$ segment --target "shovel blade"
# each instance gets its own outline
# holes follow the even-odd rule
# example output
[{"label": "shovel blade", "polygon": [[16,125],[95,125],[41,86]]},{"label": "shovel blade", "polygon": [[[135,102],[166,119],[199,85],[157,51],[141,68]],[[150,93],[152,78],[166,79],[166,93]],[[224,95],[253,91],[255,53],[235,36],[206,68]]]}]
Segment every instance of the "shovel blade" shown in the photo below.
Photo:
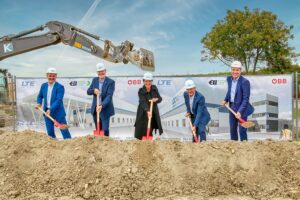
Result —
[{"label": "shovel blade", "polygon": [[143,136],[142,140],[152,140],[154,138],[152,136],[148,136],[147,138],[147,136]]},{"label": "shovel blade", "polygon": [[194,135],[195,144],[196,143],[198,143],[198,139],[196,135]]},{"label": "shovel blade", "polygon": [[99,123],[98,121],[97,126],[96,128],[98,129],[94,130],[94,135],[104,136],[104,132],[105,131],[101,130],[100,125],[100,121]]},{"label": "shovel blade", "polygon": [[242,123],[240,123],[241,126],[245,128],[250,128],[256,125],[255,124],[255,123],[251,121],[245,121]]},{"label": "shovel blade", "polygon": [[104,136],[104,131],[102,130],[95,130],[93,131],[94,135]]},{"label": "shovel blade", "polygon": [[56,121],[54,123],[55,127],[60,128],[58,129],[64,130],[70,128],[70,126],[65,124],[61,124]]},{"label": "shovel blade", "polygon": [[154,137],[150,136],[150,129],[147,129],[147,131],[146,136],[143,136],[142,140],[152,140],[153,138]]}]

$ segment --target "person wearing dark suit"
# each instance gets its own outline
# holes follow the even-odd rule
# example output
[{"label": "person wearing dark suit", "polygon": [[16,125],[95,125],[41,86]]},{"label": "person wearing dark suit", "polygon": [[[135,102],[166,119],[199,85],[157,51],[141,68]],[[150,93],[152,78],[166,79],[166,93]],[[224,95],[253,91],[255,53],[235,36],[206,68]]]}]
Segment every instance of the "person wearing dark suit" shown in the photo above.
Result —
[{"label": "person wearing dark suit", "polygon": [[[113,96],[115,89],[115,81],[110,78],[106,76],[106,69],[103,63],[98,63],[96,67],[98,77],[93,78],[92,82],[87,91],[88,96],[89,95],[93,95],[93,99],[91,109],[91,113],[93,116],[94,121],[96,128],[97,126],[97,110],[100,111],[100,125],[102,131],[103,129],[105,136],[109,136],[109,129],[110,117],[114,115],[115,113],[113,102]],[[100,104],[97,108],[97,96],[99,93],[99,100]]]},{"label": "person wearing dark suit", "polygon": [[221,104],[223,105],[227,104],[236,112],[236,116],[230,112],[229,114],[230,132],[231,140],[239,140],[238,136],[237,129],[239,129],[240,141],[248,140],[247,129],[239,125],[239,118],[246,120],[248,116],[254,112],[254,108],[252,106],[249,102],[250,94],[250,82],[245,77],[241,76],[241,72],[242,64],[238,61],[234,61],[231,65],[231,76],[227,76],[228,90],[224,99]]},{"label": "person wearing dark suit", "polygon": [[[184,97],[186,108],[186,112],[187,110],[186,116],[190,116],[193,126],[192,128],[195,132],[198,138],[198,140],[200,136],[200,141],[206,141],[206,137],[205,128],[208,123],[211,120],[210,115],[205,104],[205,98],[201,93],[196,90],[196,86],[193,80],[188,80],[185,82],[185,86],[186,90],[183,95]],[[194,137],[193,138],[193,142],[195,142]]]},{"label": "person wearing dark suit", "polygon": [[[67,116],[66,115],[63,102],[64,93],[65,91],[64,86],[56,82],[57,74],[57,72],[55,68],[49,68],[47,71],[47,76],[48,82],[42,84],[39,92],[37,98],[37,103],[34,108],[38,109],[43,103],[43,110],[52,117],[58,122],[63,124],[67,124],[65,116]],[[44,116],[45,118],[45,123],[48,135],[53,138],[57,138],[56,137],[54,129],[54,124],[48,117]],[[68,129],[64,129],[66,130],[61,130],[62,135],[64,139],[70,139],[71,137],[70,133]]]},{"label": "person wearing dark suit", "polygon": [[[144,74],[143,79],[144,86],[138,90],[139,104],[137,109],[136,120],[134,125],[135,127],[135,138],[142,140],[143,136],[146,136],[147,127],[148,123],[148,118],[152,116],[150,131],[150,136],[152,136],[152,132],[158,130],[160,135],[163,133],[159,111],[157,103],[161,103],[162,99],[156,86],[152,84],[153,80],[153,77],[151,73],[148,72]],[[150,100],[153,101],[153,107],[152,114],[150,111]]]}]

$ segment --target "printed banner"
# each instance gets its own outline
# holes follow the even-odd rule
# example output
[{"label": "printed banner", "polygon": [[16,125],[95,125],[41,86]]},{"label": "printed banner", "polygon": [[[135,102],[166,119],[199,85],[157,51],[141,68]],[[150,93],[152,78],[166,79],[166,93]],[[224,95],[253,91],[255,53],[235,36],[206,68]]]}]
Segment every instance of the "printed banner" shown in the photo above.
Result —
[{"label": "printed banner", "polygon": [[[188,122],[185,116],[186,110],[183,97],[184,87],[184,82],[189,79],[194,80],[198,91],[204,95],[206,101],[206,105],[211,116],[211,120],[207,128],[208,134],[207,136],[208,140],[221,140],[230,139],[229,132],[229,116],[228,111],[219,104],[224,98],[227,91],[226,76],[218,77],[155,77],[153,82],[158,88],[159,92],[163,99],[159,106],[164,133],[161,136],[157,135],[153,136],[163,139],[170,139],[191,140],[192,136]],[[246,76],[251,85],[251,92],[250,101],[256,110],[248,119],[254,121],[256,125],[254,128],[249,129],[248,134],[249,139],[267,139],[265,138],[279,139],[279,134],[285,124],[292,130],[292,97],[293,75],[273,75],[271,76]],[[111,77],[116,81],[115,92],[113,98],[116,114],[110,119],[110,136],[117,139],[132,139],[134,136],[134,126],[138,102],[138,89],[143,86],[142,78],[137,77]],[[64,104],[67,115],[66,117],[69,125],[71,126],[70,131],[73,137],[91,135],[95,129],[90,109],[92,100],[92,96],[88,96],[86,91],[91,83],[92,78],[58,78],[57,81],[62,84],[65,88]],[[28,129],[45,132],[44,118],[40,112],[34,109],[36,102],[36,98],[40,88],[41,84],[47,81],[45,78],[17,78],[16,86],[17,96],[17,129],[20,130]],[[59,130],[56,130],[56,134],[61,137]]]}]

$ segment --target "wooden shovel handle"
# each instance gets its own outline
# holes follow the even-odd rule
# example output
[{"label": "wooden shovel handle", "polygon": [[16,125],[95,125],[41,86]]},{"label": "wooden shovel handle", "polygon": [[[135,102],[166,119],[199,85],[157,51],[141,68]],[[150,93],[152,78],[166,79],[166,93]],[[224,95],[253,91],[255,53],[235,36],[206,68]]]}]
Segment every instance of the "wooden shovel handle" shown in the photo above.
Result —
[{"label": "wooden shovel handle", "polygon": [[51,120],[51,121],[55,122],[57,121],[53,118],[40,107],[38,107],[39,110]]},{"label": "wooden shovel handle", "polygon": [[[152,114],[153,108],[153,102],[154,101],[150,100],[150,111],[148,111]],[[148,123],[147,128],[150,129],[151,123],[152,115],[151,116],[148,120]]]},{"label": "wooden shovel handle", "polygon": [[196,136],[196,134],[194,130],[193,129],[193,125],[191,119],[191,117],[189,116],[187,116],[189,123],[190,126],[192,131],[193,136]]},{"label": "wooden shovel handle", "polygon": [[97,125],[100,121],[99,113],[101,112],[98,111],[99,101],[99,95],[100,97],[99,92],[96,96],[97,100],[96,98],[96,106],[97,120]]},{"label": "wooden shovel handle", "polygon": [[228,105],[229,104],[224,104],[224,105],[229,111],[235,115],[238,114],[236,112],[231,109]]},{"label": "wooden shovel handle", "polygon": [[[235,115],[238,114],[232,110],[227,104],[224,104],[224,105],[229,111]],[[238,119],[240,123],[242,123],[247,122],[245,120],[240,117],[239,119]]]}]

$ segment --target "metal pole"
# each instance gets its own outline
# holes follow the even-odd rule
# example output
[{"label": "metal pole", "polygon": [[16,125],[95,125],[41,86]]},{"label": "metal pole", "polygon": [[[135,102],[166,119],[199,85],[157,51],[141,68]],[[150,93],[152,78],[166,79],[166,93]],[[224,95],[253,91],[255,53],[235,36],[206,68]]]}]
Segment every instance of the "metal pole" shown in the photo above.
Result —
[{"label": "metal pole", "polygon": [[299,119],[298,114],[298,72],[296,72],[296,80],[295,82],[296,86],[295,91],[296,89],[296,139],[297,141],[299,140],[299,136],[298,121],[298,117]]},{"label": "metal pole", "polygon": [[16,107],[16,76],[13,76],[12,81],[12,104],[13,120],[13,130],[15,133],[16,129],[16,114],[17,116]]}]

